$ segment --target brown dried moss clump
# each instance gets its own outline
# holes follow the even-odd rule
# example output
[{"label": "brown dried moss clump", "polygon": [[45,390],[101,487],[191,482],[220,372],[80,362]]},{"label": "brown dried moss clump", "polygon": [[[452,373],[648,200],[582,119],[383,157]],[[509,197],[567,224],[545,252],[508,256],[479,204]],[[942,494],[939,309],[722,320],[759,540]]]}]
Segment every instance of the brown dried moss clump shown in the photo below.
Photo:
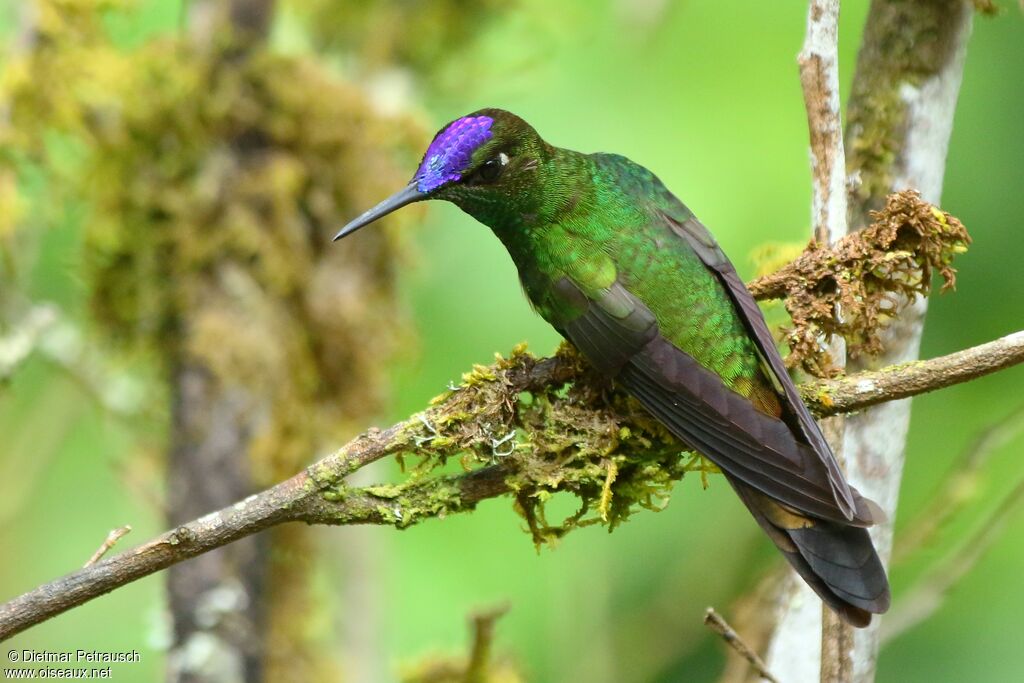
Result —
[{"label": "brown dried moss clump", "polygon": [[786,363],[820,377],[834,376],[836,372],[821,344],[821,338],[840,334],[847,342],[847,352],[851,357],[882,352],[880,332],[911,296],[928,296],[936,270],[943,278],[942,291],[954,287],[956,270],[951,266],[953,258],[966,250],[971,240],[966,230],[957,218],[922,200],[916,191],[906,190],[889,196],[883,209],[872,213],[872,225],[846,237],[829,250],[813,242],[800,257],[777,272],[760,278],[750,284],[750,291],[759,299],[783,298],[793,325],[784,330],[784,339],[791,350]]}]

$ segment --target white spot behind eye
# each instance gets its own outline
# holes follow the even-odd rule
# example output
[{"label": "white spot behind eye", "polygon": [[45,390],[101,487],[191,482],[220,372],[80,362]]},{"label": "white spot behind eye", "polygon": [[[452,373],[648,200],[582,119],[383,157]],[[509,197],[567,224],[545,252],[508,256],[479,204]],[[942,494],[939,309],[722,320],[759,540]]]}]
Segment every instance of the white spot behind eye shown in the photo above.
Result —
[{"label": "white spot behind eye", "polygon": [[504,152],[500,152],[498,156],[499,163],[503,166],[506,166],[509,162],[509,157]]}]

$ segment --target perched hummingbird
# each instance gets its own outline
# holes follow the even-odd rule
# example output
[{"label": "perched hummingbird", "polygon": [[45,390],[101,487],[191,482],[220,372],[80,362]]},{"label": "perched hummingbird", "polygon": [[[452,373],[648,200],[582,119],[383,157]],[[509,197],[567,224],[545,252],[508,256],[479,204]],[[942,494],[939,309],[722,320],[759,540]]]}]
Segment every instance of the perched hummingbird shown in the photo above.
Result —
[{"label": "perched hummingbird", "polygon": [[888,581],[866,528],[883,517],[879,507],[861,496],[845,480],[833,454],[787,372],[760,309],[705,226],[650,171],[620,155],[585,154],[548,145],[524,119],[501,109],[484,109],[452,121],[436,134],[409,185],[340,229],[335,241],[409,203],[437,199],[449,201],[492,229],[511,254],[530,304],[600,371],[634,397],[673,434],[716,464],[769,538],[816,593],[846,621],[861,628],[890,605]]}]

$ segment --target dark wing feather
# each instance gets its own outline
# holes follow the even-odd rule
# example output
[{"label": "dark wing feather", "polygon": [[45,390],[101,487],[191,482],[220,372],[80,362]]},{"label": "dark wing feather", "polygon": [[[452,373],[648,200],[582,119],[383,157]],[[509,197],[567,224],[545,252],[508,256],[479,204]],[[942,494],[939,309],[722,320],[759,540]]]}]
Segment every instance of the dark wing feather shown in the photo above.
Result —
[{"label": "dark wing feather", "polygon": [[855,496],[842,474],[837,462],[818,425],[808,411],[787,371],[758,305],[741,280],[730,262],[703,224],[691,215],[680,220],[668,214],[664,214],[672,229],[689,244],[708,268],[719,277],[772,374],[783,389],[786,402],[786,409],[795,416],[803,435],[828,472],[829,481],[837,503],[848,519],[856,514]]},{"label": "dark wing feather", "polygon": [[737,479],[789,506],[820,518],[861,525],[872,523],[870,508],[859,497],[853,521],[837,506],[828,471],[808,445],[796,439],[787,423],[757,410],[749,400],[728,388],[715,373],[709,371],[659,333],[655,316],[648,307],[618,282],[594,296],[586,297],[567,277],[555,284],[559,294],[583,312],[559,328],[599,370],[616,380],[673,433]]},{"label": "dark wing feather", "polygon": [[615,377],[650,341],[658,336],[658,326],[654,314],[618,283],[599,293],[593,298],[587,297],[569,278],[563,278],[554,284],[557,295],[570,302],[583,313],[562,325],[560,330],[598,370],[610,377]]},{"label": "dark wing feather", "polygon": [[883,613],[889,608],[890,593],[886,574],[866,529],[823,520],[809,520],[784,509],[778,503],[727,475],[727,479],[758,523],[780,550],[793,567],[815,592],[849,623],[862,627],[870,623],[872,613]]}]

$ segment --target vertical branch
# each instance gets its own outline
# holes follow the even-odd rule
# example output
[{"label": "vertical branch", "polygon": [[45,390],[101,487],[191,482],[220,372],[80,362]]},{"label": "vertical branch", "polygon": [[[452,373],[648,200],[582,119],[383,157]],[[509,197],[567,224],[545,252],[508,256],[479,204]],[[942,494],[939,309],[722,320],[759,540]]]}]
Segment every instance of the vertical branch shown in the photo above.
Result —
[{"label": "vertical branch", "polygon": [[[808,119],[812,181],[812,224],[815,241],[827,245],[847,235],[846,164],[842,133],[838,69],[838,23],[840,8],[839,0],[809,0],[805,40],[798,58],[800,78]],[[783,589],[779,620],[768,650],[768,665],[783,680],[812,680],[816,678],[828,683],[846,683],[852,679],[852,629],[821,603],[811,589],[790,570]],[[821,421],[822,429],[833,451],[842,463],[845,425],[845,418],[838,416]],[[833,368],[843,368],[846,363],[846,350],[843,338],[826,340]]]},{"label": "vertical branch", "polygon": [[913,628],[933,615],[942,605],[949,591],[970,572],[996,541],[1002,537],[1006,526],[1024,505],[1024,480],[1021,480],[992,513],[982,521],[975,532],[970,535],[964,544],[935,567],[906,594],[880,630],[880,641],[886,642]]},{"label": "vertical branch", "polygon": [[847,208],[845,154],[842,136],[838,68],[838,23],[840,7],[839,0],[813,0],[809,3],[806,38],[798,58],[801,84],[808,118],[812,176],[812,216],[814,237],[819,243],[830,244],[847,235]]},{"label": "vertical branch", "polygon": [[[919,190],[925,201],[940,204],[946,157],[974,12],[966,0],[873,0],[868,16],[849,102],[847,131],[848,173],[857,183],[850,188],[850,224],[863,227],[869,211],[879,208],[889,192],[910,188]],[[889,560],[911,408],[909,399],[875,407],[847,419],[845,446],[848,472],[862,493],[877,502],[889,515],[889,522],[872,528],[872,536],[884,564]],[[853,372],[917,359],[927,300],[918,298],[905,307],[883,336],[886,352],[877,358],[852,360],[849,369]],[[870,628],[855,634],[854,669],[856,683],[870,683],[874,678],[879,641],[879,619]]]},{"label": "vertical branch", "polygon": [[[394,313],[393,243],[384,230],[363,235],[344,249],[330,249],[329,230],[358,203],[395,183],[390,155],[416,130],[403,122],[368,116],[369,105],[360,90],[328,76],[310,61],[281,57],[265,46],[277,6],[274,0],[205,0],[190,7],[188,43],[205,81],[207,104],[201,117],[203,148],[195,162],[202,216],[188,237],[175,228],[175,305],[166,326],[176,334],[167,351],[175,407],[169,473],[169,515],[173,524],[242,498],[300,468],[307,457],[373,414],[380,407],[384,357],[393,349],[401,317]],[[329,646],[331,630],[315,627],[324,616],[310,578],[320,558],[317,537],[307,526],[288,525],[172,569],[169,578],[175,640],[169,659],[176,680],[222,682],[241,670],[246,680],[335,680],[339,648]],[[375,152],[362,147],[369,127],[381,138],[399,140],[390,151]],[[359,331],[374,329],[374,344],[368,346]],[[218,667],[197,656],[212,650]],[[373,174],[352,173],[366,164]],[[302,127],[327,133],[297,133]]]}]

